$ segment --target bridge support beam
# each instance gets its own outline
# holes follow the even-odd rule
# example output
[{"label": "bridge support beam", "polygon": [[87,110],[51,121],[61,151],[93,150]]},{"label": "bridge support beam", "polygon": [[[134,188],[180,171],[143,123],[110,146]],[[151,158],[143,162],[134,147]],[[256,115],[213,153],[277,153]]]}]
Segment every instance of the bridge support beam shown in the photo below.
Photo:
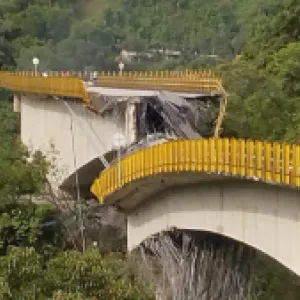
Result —
[{"label": "bridge support beam", "polygon": [[129,145],[135,142],[136,142],[137,137],[137,133],[136,114],[136,103],[140,102],[140,98],[138,97],[134,97],[128,100],[125,115],[125,123],[126,121],[125,127],[126,141],[127,145]]},{"label": "bridge support beam", "polygon": [[247,182],[242,181],[226,181],[199,183],[170,189],[148,199],[128,215],[128,249],[131,250],[137,246],[149,236],[174,227],[184,229],[212,232],[234,239],[260,250],[276,260],[300,276],[300,192],[296,190],[286,189],[276,186],[269,186],[265,184],[254,182]]},{"label": "bridge support beam", "polygon": [[20,113],[21,111],[21,95],[17,93],[15,93],[13,97],[13,111],[16,113]]}]

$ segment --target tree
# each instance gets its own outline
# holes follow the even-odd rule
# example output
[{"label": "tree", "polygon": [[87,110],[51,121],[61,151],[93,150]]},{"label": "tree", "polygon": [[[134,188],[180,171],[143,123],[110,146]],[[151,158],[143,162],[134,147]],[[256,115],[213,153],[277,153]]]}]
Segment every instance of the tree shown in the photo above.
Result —
[{"label": "tree", "polygon": [[40,296],[43,278],[43,273],[41,261],[41,256],[35,252],[34,248],[11,248],[6,256],[0,256],[0,296],[4,299],[36,299],[37,295]]}]

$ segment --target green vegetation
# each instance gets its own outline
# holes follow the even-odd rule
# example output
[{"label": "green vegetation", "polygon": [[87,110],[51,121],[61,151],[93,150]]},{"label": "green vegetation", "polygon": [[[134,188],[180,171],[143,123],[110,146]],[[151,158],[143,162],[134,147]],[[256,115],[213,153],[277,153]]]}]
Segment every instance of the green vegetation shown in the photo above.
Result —
[{"label": "green vegetation", "polygon": [[45,182],[44,175],[47,171],[48,165],[40,153],[35,153],[28,162],[29,154],[19,140],[17,115],[13,112],[11,102],[3,98],[0,102],[0,138],[1,142],[0,155],[0,299],[51,299],[55,295],[59,295],[61,299],[111,299],[151,299],[147,295],[146,289],[136,283],[127,265],[124,255],[116,255],[104,256],[97,250],[92,248],[83,253],[71,249],[64,241],[67,237],[59,220],[59,213],[50,205],[36,205],[31,201],[32,197],[40,192]]},{"label": "green vegetation", "polygon": [[[148,51],[152,49],[166,49],[182,51],[180,57],[166,60],[159,54],[152,59],[128,64],[125,68],[161,69],[170,68],[174,69],[197,68],[208,65],[221,74],[230,97],[223,134],[229,136],[298,142],[300,135],[300,31],[299,27],[300,5],[299,0],[175,0],[89,0],[33,0],[29,1],[9,0],[0,0],[0,65],[2,69],[19,68],[30,69],[32,57],[36,55],[40,58],[42,69],[92,69],[113,70],[117,68],[116,58],[122,49],[137,51]],[[44,175],[49,167],[40,152],[30,155],[18,138],[18,120],[7,97],[3,92],[0,103],[0,246],[0,299],[48,299],[55,296],[66,299],[151,299],[147,289],[139,283],[130,271],[123,255],[106,255],[95,249],[89,249],[82,254],[70,241],[61,220],[61,213],[52,207],[32,203],[32,197],[41,191],[45,183]],[[264,257],[255,262],[255,272],[253,276],[253,299],[300,299],[299,281],[277,264]],[[213,59],[206,55],[217,55]],[[235,58],[241,51],[242,57]]]},{"label": "green vegetation", "polygon": [[[32,202],[33,196],[38,195],[44,186],[48,165],[39,152],[30,156],[27,150],[19,141],[17,115],[13,113],[11,102],[2,98],[0,102],[0,138],[1,142],[0,155],[0,299],[83,299],[128,299],[153,299],[147,288],[137,282],[124,254],[101,254],[99,249],[90,245],[88,249],[83,253],[79,251],[70,243],[65,241],[71,237],[61,222],[60,213],[50,205],[42,204],[38,205]],[[109,251],[104,248],[100,248],[104,253]],[[109,237],[105,240],[109,245]],[[109,234],[116,234],[114,231]],[[72,229],[76,232],[76,228]]]},{"label": "green vegetation", "polygon": [[300,90],[299,86],[300,68],[299,62],[300,38],[300,32],[297,24],[300,14],[300,5],[298,1],[286,0],[279,5],[275,7],[272,15],[259,18],[252,26],[249,35],[242,57],[221,67],[226,86],[231,95],[229,109],[225,127],[226,134],[230,135],[254,138],[298,142],[300,135],[300,108],[299,104]]},{"label": "green vegetation", "polygon": [[[0,24],[0,32],[4,38],[0,45],[0,65],[8,67],[12,65],[27,69],[32,67],[31,63],[33,54],[40,58],[42,69],[75,69],[79,70],[92,68],[101,69],[117,69],[115,58],[122,49],[138,51],[144,51],[164,49],[181,51],[182,55],[178,58],[165,61],[159,54],[154,57],[155,63],[147,61],[135,64],[128,64],[126,68],[138,68],[147,69],[191,67],[196,68],[205,65],[211,65],[230,60],[240,52],[247,36],[248,24],[254,20],[263,18],[266,9],[272,12],[274,4],[282,2],[278,0],[259,1],[233,0],[213,0],[208,2],[195,0],[172,0],[168,1],[156,0],[145,1],[139,0],[78,0],[70,1],[54,0],[50,1],[40,0],[21,2],[14,0],[0,0],[0,13],[3,20]],[[206,55],[217,55],[208,59]]]},{"label": "green vegetation", "polygon": [[53,258],[45,262],[43,256],[39,254],[32,248],[10,248],[6,256],[0,257],[0,295],[6,299],[83,299],[128,299],[126,300],[137,299],[146,300],[151,298],[147,296],[146,289],[141,293],[138,286],[133,284],[129,271],[123,259],[114,256],[105,258],[95,250],[89,250],[82,254],[78,252],[72,251],[61,252]]}]

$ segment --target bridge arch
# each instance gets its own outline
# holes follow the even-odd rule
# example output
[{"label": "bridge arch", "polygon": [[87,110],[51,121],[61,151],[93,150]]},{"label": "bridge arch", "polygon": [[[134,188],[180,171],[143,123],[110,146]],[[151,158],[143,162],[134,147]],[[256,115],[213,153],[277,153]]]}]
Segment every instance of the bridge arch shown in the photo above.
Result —
[{"label": "bridge arch", "polygon": [[249,245],[265,253],[296,273],[300,276],[300,260],[298,263],[300,224],[300,170],[299,166],[300,146],[259,141],[250,141],[230,139],[202,139],[198,140],[182,140],[168,142],[143,149],[130,155],[99,174],[91,189],[101,202],[118,205],[128,216],[128,250],[132,249],[149,236],[172,227],[183,229],[206,231],[224,235]]},{"label": "bridge arch", "polygon": [[277,186],[270,186],[263,183],[238,180],[229,180],[227,181],[217,181],[172,187],[150,198],[128,214],[128,249],[132,250],[144,240],[150,236],[174,227],[179,229],[205,231],[215,233],[239,241],[256,249],[268,255],[295,273],[300,275],[300,262],[299,258],[300,248],[300,195],[299,191]]}]

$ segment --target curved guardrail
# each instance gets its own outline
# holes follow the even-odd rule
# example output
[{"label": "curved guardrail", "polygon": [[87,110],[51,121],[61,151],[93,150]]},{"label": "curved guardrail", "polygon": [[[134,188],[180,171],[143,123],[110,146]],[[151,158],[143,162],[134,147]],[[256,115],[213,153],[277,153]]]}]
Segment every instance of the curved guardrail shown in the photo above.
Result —
[{"label": "curved guardrail", "polygon": [[83,82],[80,78],[76,77],[70,77],[52,76],[46,77],[40,76],[36,76],[31,72],[24,73],[4,72],[0,72],[0,87],[13,91],[26,92],[31,93],[62,96],[76,98],[81,99],[87,104],[91,103],[89,97]]},{"label": "curved guardrail", "polygon": [[300,146],[281,143],[235,139],[213,139],[185,140],[172,141],[146,148],[131,154],[123,159],[118,163],[112,165],[101,173],[91,186],[91,192],[102,202],[117,189],[138,179],[159,174],[176,172],[177,173],[191,172],[214,173],[223,176],[235,176],[247,179],[258,180],[269,183],[289,186],[295,188],[300,188]]}]

